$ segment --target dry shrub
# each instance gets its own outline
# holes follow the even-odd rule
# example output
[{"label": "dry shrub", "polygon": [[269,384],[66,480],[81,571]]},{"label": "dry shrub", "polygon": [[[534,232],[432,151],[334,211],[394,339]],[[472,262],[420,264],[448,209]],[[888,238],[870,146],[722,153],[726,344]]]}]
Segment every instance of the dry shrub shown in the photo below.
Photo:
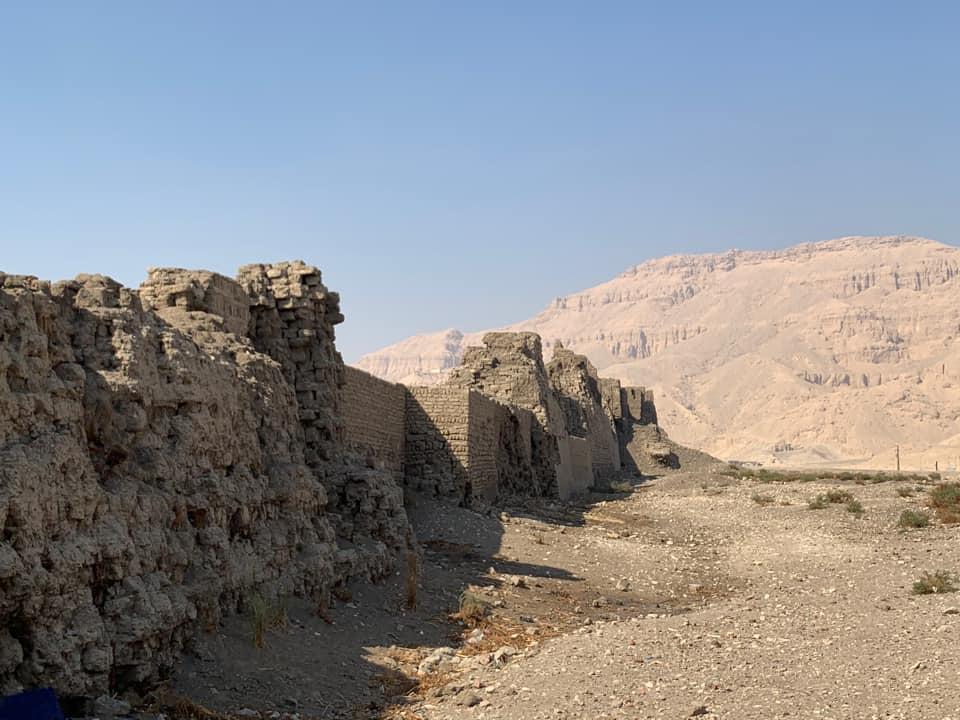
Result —
[{"label": "dry shrub", "polygon": [[286,627],[288,620],[285,605],[279,600],[272,603],[268,601],[260,594],[252,594],[248,600],[253,618],[253,640],[255,647],[262,648],[266,645],[266,634],[271,630]]},{"label": "dry shrub", "polygon": [[855,501],[855,497],[849,491],[836,489],[831,489],[826,492],[825,497],[829,503],[838,504],[850,503],[850,502]]},{"label": "dry shrub", "polygon": [[932,507],[941,523],[948,524],[960,523],[960,483],[953,482],[938,484],[929,490],[928,506]]},{"label": "dry shrub", "polygon": [[459,610],[454,617],[472,627],[476,626],[490,613],[491,603],[479,594],[469,591],[464,591],[459,598]]},{"label": "dry shrub", "polygon": [[862,505],[859,501],[855,499],[851,499],[845,503],[845,509],[850,513],[854,515],[858,518],[863,515],[865,511]]},{"label": "dry shrub", "polygon": [[947,593],[957,591],[957,576],[950,572],[943,570],[938,570],[933,573],[925,572],[921,578],[913,584],[913,593],[918,595]]},{"label": "dry shrub", "polygon": [[923,528],[928,526],[930,521],[930,516],[926,513],[920,511],[908,510],[903,511],[900,516],[898,522],[898,526],[902,528]]}]

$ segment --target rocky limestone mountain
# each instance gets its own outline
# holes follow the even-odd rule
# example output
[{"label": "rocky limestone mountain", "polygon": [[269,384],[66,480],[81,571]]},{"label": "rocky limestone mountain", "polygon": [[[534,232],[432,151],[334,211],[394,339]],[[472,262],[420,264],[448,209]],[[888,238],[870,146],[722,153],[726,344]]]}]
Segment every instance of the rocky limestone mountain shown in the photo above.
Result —
[{"label": "rocky limestone mountain", "polygon": [[[536,317],[502,329],[539,332],[548,357],[556,343],[588,356],[604,376],[655,388],[661,422],[675,439],[724,458],[798,465],[823,464],[893,468],[899,443],[902,467],[945,470],[960,464],[960,249],[920,237],[849,237],[766,252],[732,250],[721,254],[675,255],[645,262],[598,286],[555,300]],[[381,377],[410,384],[429,384],[441,381],[469,345],[477,345],[482,334],[448,331],[413,337],[362,358],[356,365]]]}]

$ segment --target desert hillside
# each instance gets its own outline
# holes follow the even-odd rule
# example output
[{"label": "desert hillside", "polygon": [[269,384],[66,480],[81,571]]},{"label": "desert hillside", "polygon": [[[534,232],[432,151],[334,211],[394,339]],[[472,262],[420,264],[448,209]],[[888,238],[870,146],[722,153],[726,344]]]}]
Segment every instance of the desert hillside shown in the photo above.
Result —
[{"label": "desert hillside", "polygon": [[[598,286],[556,300],[535,317],[503,329],[539,332],[548,354],[556,342],[589,356],[604,375],[655,388],[661,422],[674,438],[724,458],[798,464],[894,466],[896,444],[900,444],[903,468],[946,468],[960,464],[960,249],[929,240],[901,237],[850,237],[768,252],[740,251],[703,255],[676,255],[645,262]],[[478,343],[482,334],[450,330],[408,339],[362,358],[357,365],[381,377],[411,384],[439,382],[468,345]]]}]

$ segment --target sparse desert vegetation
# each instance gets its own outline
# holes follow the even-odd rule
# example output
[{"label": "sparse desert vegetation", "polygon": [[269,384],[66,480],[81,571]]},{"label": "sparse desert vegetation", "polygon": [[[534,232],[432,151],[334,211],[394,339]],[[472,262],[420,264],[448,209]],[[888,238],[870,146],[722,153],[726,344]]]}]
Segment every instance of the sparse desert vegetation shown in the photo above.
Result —
[{"label": "sparse desert vegetation", "polygon": [[286,606],[281,599],[269,600],[259,593],[254,593],[247,599],[252,621],[252,635],[253,643],[256,648],[263,648],[266,644],[267,635],[269,631],[286,627],[287,623],[287,617]]},{"label": "sparse desert vegetation", "polygon": [[949,593],[957,591],[957,578],[956,574],[945,570],[938,570],[932,573],[926,571],[922,577],[913,584],[912,590],[914,594],[920,595]]},{"label": "sparse desert vegetation", "polygon": [[930,489],[928,503],[935,513],[939,521],[945,524],[951,524],[960,523],[960,483],[950,482],[938,484]]},{"label": "sparse desert vegetation", "polygon": [[930,517],[927,513],[908,509],[901,513],[897,523],[900,528],[923,528],[929,526],[930,522]]}]

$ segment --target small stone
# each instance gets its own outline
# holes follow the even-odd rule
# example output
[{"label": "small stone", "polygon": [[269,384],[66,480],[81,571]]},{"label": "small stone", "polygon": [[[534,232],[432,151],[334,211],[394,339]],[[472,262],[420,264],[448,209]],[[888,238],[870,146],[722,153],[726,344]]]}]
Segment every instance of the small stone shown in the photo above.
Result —
[{"label": "small stone", "polygon": [[943,615],[951,615],[960,614],[960,609],[951,606],[947,608],[943,611]]},{"label": "small stone", "polygon": [[625,592],[629,590],[631,586],[629,580],[625,578],[621,578],[616,584],[616,588],[617,590]]}]

